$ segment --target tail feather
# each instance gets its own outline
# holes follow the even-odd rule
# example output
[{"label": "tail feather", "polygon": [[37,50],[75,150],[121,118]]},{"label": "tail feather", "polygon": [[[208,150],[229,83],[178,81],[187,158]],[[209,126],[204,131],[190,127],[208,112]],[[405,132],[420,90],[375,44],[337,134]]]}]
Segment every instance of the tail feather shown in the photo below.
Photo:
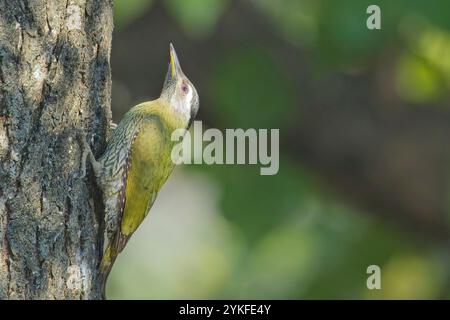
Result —
[{"label": "tail feather", "polygon": [[106,283],[111,270],[116,259],[118,255],[123,249],[131,236],[125,236],[118,231],[113,237],[109,244],[104,252],[100,265],[99,272],[99,279],[101,286],[102,298],[106,300]]}]

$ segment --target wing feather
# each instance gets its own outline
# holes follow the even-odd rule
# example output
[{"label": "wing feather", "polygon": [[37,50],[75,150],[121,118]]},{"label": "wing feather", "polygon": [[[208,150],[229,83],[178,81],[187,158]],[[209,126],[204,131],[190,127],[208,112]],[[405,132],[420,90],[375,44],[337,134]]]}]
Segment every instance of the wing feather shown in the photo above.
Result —
[{"label": "wing feather", "polygon": [[[128,174],[130,170],[131,163],[130,162],[133,142],[143,125],[145,118],[139,117],[139,114],[130,113],[126,115],[114,131],[108,143],[107,149],[103,155],[99,160],[102,163],[103,171],[99,178],[99,182],[102,186],[104,191],[105,220],[105,239],[107,243],[111,242],[114,237],[116,242],[121,247],[125,246],[127,240],[114,236],[119,229],[126,201],[126,190]],[[104,245],[105,249],[108,246]]]}]

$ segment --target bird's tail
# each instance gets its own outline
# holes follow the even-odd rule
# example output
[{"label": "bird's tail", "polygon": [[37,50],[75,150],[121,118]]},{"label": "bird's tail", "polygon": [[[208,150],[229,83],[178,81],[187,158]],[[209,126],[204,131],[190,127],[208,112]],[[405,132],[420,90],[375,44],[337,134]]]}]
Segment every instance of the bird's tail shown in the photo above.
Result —
[{"label": "bird's tail", "polygon": [[99,281],[101,285],[102,298],[106,300],[106,283],[111,270],[116,259],[118,255],[123,249],[127,242],[130,236],[123,236],[119,231],[109,243],[104,253],[100,264],[99,273]]},{"label": "bird's tail", "polygon": [[104,252],[104,254],[102,258],[99,270],[99,282],[101,286],[102,298],[106,300],[106,282],[115,260],[117,256],[117,253],[115,253],[112,247],[112,243],[110,243],[107,248]]}]

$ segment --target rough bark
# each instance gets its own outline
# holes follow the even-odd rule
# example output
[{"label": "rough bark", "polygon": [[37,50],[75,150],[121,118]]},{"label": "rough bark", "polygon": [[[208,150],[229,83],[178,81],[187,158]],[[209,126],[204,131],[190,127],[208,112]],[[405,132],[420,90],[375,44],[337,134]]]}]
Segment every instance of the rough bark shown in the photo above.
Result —
[{"label": "rough bark", "polygon": [[112,32],[112,0],[0,0],[0,299],[96,299],[101,297],[100,287],[96,280],[96,272],[101,253],[102,215],[101,201],[92,176],[84,179],[77,177],[80,168],[81,144],[78,137],[81,132],[86,131],[95,151],[99,153],[104,146],[106,132],[110,117],[110,91],[111,81],[109,61]]}]

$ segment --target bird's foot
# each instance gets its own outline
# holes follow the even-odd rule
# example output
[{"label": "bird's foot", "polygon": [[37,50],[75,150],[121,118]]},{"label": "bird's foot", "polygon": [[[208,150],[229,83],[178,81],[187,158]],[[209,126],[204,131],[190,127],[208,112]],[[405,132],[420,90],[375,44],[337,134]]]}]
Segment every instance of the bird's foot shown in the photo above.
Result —
[{"label": "bird's foot", "polygon": [[112,122],[110,122],[107,134],[107,140],[109,140],[109,139],[112,135],[114,131],[117,127],[118,125],[116,123]]},{"label": "bird's foot", "polygon": [[87,158],[89,157],[90,162],[93,168],[94,172],[97,177],[100,172],[101,168],[101,163],[97,162],[92,152],[92,150],[90,146],[87,141],[87,136],[86,132],[83,132],[79,134],[79,138],[82,145],[82,153],[81,158],[80,173],[77,177],[81,179],[85,178],[86,174],[86,166]]}]

